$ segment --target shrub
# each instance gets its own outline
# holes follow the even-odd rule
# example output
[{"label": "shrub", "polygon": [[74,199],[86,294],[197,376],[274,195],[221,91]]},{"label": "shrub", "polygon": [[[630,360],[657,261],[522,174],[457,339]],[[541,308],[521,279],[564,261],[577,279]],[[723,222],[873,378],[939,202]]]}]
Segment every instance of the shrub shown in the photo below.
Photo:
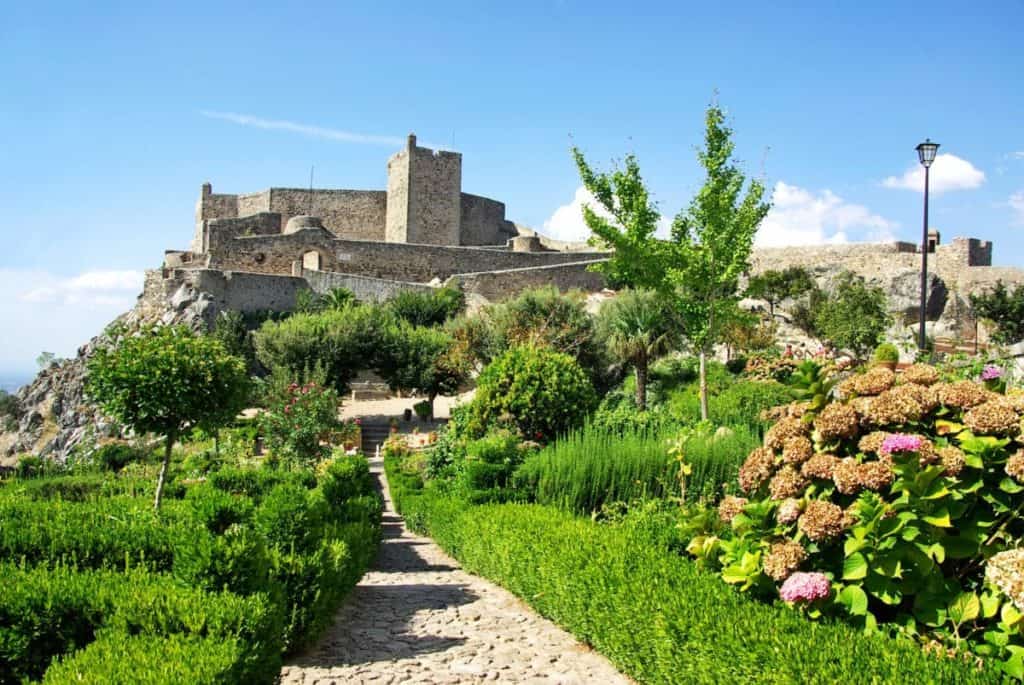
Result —
[{"label": "shrub", "polygon": [[310,491],[297,485],[284,483],[275,487],[266,495],[254,514],[254,524],[270,544],[281,550],[307,551],[312,545],[318,543],[323,534],[326,515],[326,502],[321,498],[310,496]]},{"label": "shrub", "polygon": [[[431,535],[468,570],[501,584],[603,654],[628,676],[645,683],[800,682],[839,682],[854,679],[876,682],[990,682],[993,675],[956,660],[930,656],[909,640],[886,640],[863,635],[847,626],[807,622],[797,613],[747,600],[689,561],[667,551],[661,539],[645,537],[643,529],[595,523],[544,506],[507,504],[469,507],[429,491],[424,496],[403,490],[396,501],[409,526]],[[657,532],[671,527],[671,521],[647,527]],[[387,464],[389,479],[395,465]]]},{"label": "shrub", "polygon": [[225,492],[237,495],[244,495],[251,498],[257,503],[262,500],[263,496],[280,483],[294,483],[299,484],[308,489],[314,489],[317,485],[317,479],[314,473],[308,470],[300,470],[289,472],[278,471],[264,468],[260,469],[231,468],[218,471],[211,474],[208,482],[214,487]]},{"label": "shrub", "polygon": [[873,361],[883,363],[893,363],[899,361],[899,349],[892,343],[885,342],[878,345],[875,349],[873,355]]},{"label": "shrub", "polygon": [[341,506],[345,501],[371,493],[373,489],[373,477],[370,473],[368,463],[365,458],[353,458],[343,457],[329,462],[320,480],[320,487],[324,498],[331,507]]},{"label": "shrub", "polygon": [[451,287],[443,287],[430,292],[402,291],[394,295],[387,303],[387,308],[398,318],[414,326],[438,326],[455,317],[465,306],[465,298],[460,289]]},{"label": "shrub", "polygon": [[22,479],[35,478],[43,475],[46,469],[46,464],[42,458],[30,455],[23,455],[19,457],[14,473],[16,478]]},{"label": "shrub", "polygon": [[474,417],[481,426],[496,426],[507,419],[525,438],[544,441],[551,440],[559,434],[581,424],[596,405],[596,396],[593,387],[584,372],[572,357],[543,347],[518,346],[506,352],[485,368],[478,379],[476,394],[472,403]]},{"label": "shrub", "polygon": [[990,291],[976,295],[970,295],[970,304],[978,316],[994,324],[993,341],[1003,344],[1013,344],[1024,339],[1024,285],[1019,284],[1011,291],[1000,279]]},{"label": "shrub", "polygon": [[253,335],[258,360],[271,370],[284,369],[291,380],[297,380],[309,369],[322,365],[326,377],[339,393],[347,392],[348,384],[359,370],[373,367],[384,330],[391,318],[384,309],[373,305],[357,305],[316,313],[299,313],[283,321],[268,321]]},{"label": "shrub", "polygon": [[338,414],[339,398],[333,389],[310,382],[300,386],[296,383],[291,384],[283,395],[278,398],[260,418],[260,425],[265,436],[273,463],[281,463],[291,466],[311,467],[328,456],[331,450],[330,443],[339,427]]},{"label": "shrub", "polygon": [[724,536],[697,536],[690,549],[706,562],[720,567],[723,578],[741,589],[774,598],[779,585],[799,569],[818,573],[830,583],[830,595],[811,604],[809,613],[839,615],[872,631],[879,624],[1001,660],[1008,673],[1017,673],[1024,643],[1022,614],[1004,594],[984,581],[985,561],[997,552],[1016,546],[1024,529],[1024,521],[1018,515],[1024,490],[1024,452],[1011,441],[1020,434],[1024,409],[1023,395],[1002,395],[973,382],[937,383],[938,371],[918,364],[897,377],[887,369],[874,369],[841,385],[845,399],[818,407],[803,405],[768,430],[764,447],[754,450],[741,467],[738,481],[747,499],[731,501],[719,511],[731,525]]},{"label": "shrub", "polygon": [[137,461],[145,460],[146,452],[125,443],[114,442],[101,446],[94,452],[93,459],[105,470],[118,472],[128,464]]}]

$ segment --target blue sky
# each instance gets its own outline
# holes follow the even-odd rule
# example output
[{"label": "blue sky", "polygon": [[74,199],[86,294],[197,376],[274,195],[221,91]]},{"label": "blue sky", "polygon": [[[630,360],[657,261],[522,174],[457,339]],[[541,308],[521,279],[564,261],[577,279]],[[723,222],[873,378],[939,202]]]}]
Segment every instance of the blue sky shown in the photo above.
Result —
[{"label": "blue sky", "polygon": [[319,187],[384,188],[386,158],[408,132],[464,153],[463,190],[506,201],[509,218],[564,237],[578,234],[579,182],[567,151],[574,141],[600,166],[633,150],[664,214],[672,215],[687,202],[702,180],[692,152],[702,139],[702,112],[715,93],[732,118],[739,157],[775,189],[776,208],[760,238],[766,244],[893,238],[917,240],[922,200],[907,172],[917,168],[914,145],[928,135],[949,155],[933,171],[932,223],[946,237],[969,235],[995,240],[997,264],[1024,265],[1024,109],[1021,2],[959,3],[692,3],[564,2],[470,3],[161,3],[19,3],[7,8],[0,29],[0,240],[0,286],[5,287],[0,373],[31,371],[40,349],[67,355],[134,299],[142,269],[159,266],[164,248],[186,248],[193,229],[193,207],[202,182],[210,180],[218,192],[247,192],[273,186],[305,186],[312,163]]}]

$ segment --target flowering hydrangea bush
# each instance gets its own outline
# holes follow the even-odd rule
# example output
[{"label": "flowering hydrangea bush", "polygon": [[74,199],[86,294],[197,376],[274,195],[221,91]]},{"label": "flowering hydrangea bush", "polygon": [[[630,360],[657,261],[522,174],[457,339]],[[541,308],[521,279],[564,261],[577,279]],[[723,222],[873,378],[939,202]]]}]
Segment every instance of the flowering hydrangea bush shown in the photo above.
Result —
[{"label": "flowering hydrangea bush", "polygon": [[830,402],[799,403],[778,409],[778,420],[766,433],[763,446],[752,451],[739,470],[740,497],[725,497],[718,509],[721,527],[699,527],[688,521],[682,525],[692,537],[688,551],[742,590],[806,607],[810,616],[841,615],[871,631],[886,627],[929,642],[944,642],[948,650],[992,658],[1010,676],[1024,678],[1024,611],[1021,606],[1024,566],[1021,553],[1014,551],[1015,571],[1005,561],[1024,535],[1024,394],[990,382],[1002,378],[993,372],[972,381],[941,382],[937,369],[919,363],[898,374],[878,367],[840,382]]}]

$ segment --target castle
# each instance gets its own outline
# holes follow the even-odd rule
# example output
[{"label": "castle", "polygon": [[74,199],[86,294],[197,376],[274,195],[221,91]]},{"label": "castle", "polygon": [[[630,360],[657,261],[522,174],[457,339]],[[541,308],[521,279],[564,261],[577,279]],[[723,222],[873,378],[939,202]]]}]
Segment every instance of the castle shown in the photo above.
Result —
[{"label": "castle", "polygon": [[209,183],[203,185],[197,206],[195,233],[189,251],[167,250],[162,268],[147,272],[143,306],[156,311],[183,290],[205,294],[213,312],[229,309],[244,311],[292,309],[298,292],[306,288],[320,293],[335,287],[348,287],[359,299],[380,301],[401,290],[423,290],[454,282],[469,295],[491,301],[534,285],[553,284],[563,288],[600,289],[601,277],[586,268],[606,256],[583,245],[555,242],[508,221],[503,202],[461,192],[462,156],[457,152],[437,151],[418,146],[414,135],[409,136],[406,146],[387,161],[387,190],[346,190],[273,188],[250,194],[217,194]]}]

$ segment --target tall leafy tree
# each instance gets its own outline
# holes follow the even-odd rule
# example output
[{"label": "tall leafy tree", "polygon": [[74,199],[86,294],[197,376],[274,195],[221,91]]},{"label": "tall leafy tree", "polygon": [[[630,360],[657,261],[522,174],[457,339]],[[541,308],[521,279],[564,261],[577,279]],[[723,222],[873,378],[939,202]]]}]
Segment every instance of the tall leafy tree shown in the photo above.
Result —
[{"label": "tall leafy tree", "polygon": [[250,384],[244,360],[228,353],[221,342],[211,337],[197,335],[185,327],[160,326],[143,331],[138,335],[124,338],[111,349],[100,348],[88,364],[87,393],[109,415],[139,433],[154,433],[164,436],[164,453],[156,488],[154,507],[159,510],[173,445],[186,430],[196,426],[214,430],[231,422],[245,406],[249,396]]},{"label": "tall leafy tree", "polygon": [[435,398],[439,395],[456,394],[461,384],[468,379],[471,369],[468,358],[457,353],[451,335],[439,328],[417,326],[401,321],[391,326],[383,337],[378,355],[377,371],[386,381],[392,389],[421,393],[427,395],[432,419]]},{"label": "tall leafy tree", "polygon": [[661,278],[661,270],[658,266],[661,252],[660,243],[654,236],[660,216],[643,182],[635,156],[631,154],[626,157],[623,166],[608,173],[596,172],[586,161],[581,151],[574,147],[572,153],[584,186],[594,198],[601,212],[587,204],[583,206],[583,218],[592,235],[589,241],[594,246],[613,250],[608,260],[593,267],[604,274],[613,287],[632,287],[657,288]]},{"label": "tall leafy tree", "polygon": [[706,359],[738,299],[739,276],[748,269],[748,261],[758,227],[770,208],[763,183],[757,180],[748,181],[733,159],[732,131],[726,123],[725,114],[715,103],[706,112],[705,145],[696,156],[706,172],[706,181],[692,201],[674,220],[670,240],[666,245],[664,280],[661,285],[670,292],[683,319],[688,338],[698,352],[700,365],[700,402],[702,419],[708,419]]},{"label": "tall leafy tree", "polygon": [[639,410],[644,411],[647,405],[647,383],[649,363],[665,352],[678,342],[680,330],[672,309],[657,291],[628,289],[619,293],[617,297],[604,303],[599,313],[598,329],[613,355],[626,366],[633,366],[636,378],[636,403]]}]

